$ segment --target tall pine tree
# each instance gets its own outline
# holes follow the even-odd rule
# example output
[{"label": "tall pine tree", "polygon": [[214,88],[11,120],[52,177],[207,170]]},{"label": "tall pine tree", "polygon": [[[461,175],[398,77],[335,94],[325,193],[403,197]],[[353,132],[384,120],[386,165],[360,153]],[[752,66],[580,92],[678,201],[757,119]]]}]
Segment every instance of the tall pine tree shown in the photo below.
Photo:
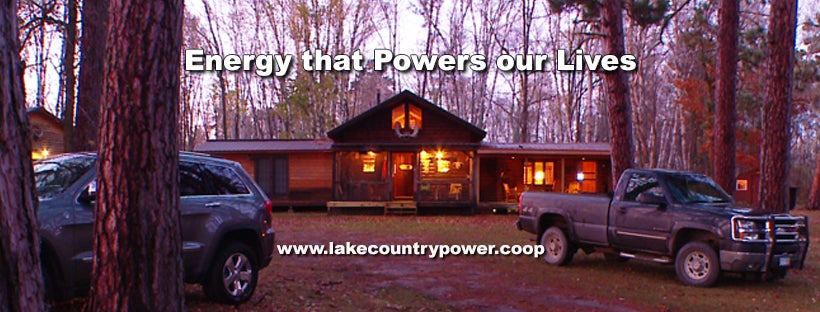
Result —
[{"label": "tall pine tree", "polygon": [[0,311],[44,311],[44,291],[40,261],[39,229],[36,212],[38,203],[35,193],[28,120],[25,108],[25,94],[23,88],[23,69],[19,54],[18,23],[16,1],[0,1],[0,127]]},{"label": "tall pine tree", "polygon": [[112,0],[110,4],[108,43],[99,148],[97,205],[95,211],[94,260],[92,274],[91,309],[95,311],[180,311],[184,309],[182,253],[178,183],[178,124],[180,52],[182,38],[183,0]]},{"label": "tall pine tree", "polygon": [[719,14],[718,49],[716,65],[716,73],[717,79],[715,95],[716,108],[715,113],[715,127],[713,156],[714,178],[719,185],[730,194],[734,194],[736,173],[736,140],[735,136],[736,112],[736,85],[738,62],[738,46],[739,8],[740,4],[738,0],[721,0]]},{"label": "tall pine tree", "polygon": [[791,138],[790,133],[790,116],[792,105],[793,76],[795,60],[796,17],[797,5],[796,0],[773,0],[770,4],[769,26],[768,30],[766,75],[769,82],[766,86],[765,97],[763,108],[763,139],[761,163],[760,201],[762,210],[768,212],[787,212],[787,201],[788,197],[787,186],[790,167],[789,160]]}]

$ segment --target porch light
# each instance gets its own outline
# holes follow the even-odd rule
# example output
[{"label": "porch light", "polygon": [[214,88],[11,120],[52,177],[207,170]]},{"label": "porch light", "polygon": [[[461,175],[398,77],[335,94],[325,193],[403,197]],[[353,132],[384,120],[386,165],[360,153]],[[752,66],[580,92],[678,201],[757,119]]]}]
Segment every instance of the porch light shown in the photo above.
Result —
[{"label": "porch light", "polygon": [[436,154],[436,158],[439,159],[443,158],[443,153],[441,151],[437,151]]},{"label": "porch light", "polygon": [[47,158],[48,157],[50,153],[48,149],[47,148],[43,148],[41,152],[41,154],[43,158]]},{"label": "porch light", "polygon": [[584,179],[584,173],[582,172],[578,172],[576,176],[577,181],[582,182]]}]

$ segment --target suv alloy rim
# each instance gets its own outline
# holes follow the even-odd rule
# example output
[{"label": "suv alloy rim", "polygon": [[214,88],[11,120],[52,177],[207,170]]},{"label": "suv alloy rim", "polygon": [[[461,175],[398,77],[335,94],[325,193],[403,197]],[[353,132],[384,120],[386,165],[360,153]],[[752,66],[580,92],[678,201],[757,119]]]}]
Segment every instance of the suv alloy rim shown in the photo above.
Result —
[{"label": "suv alloy rim", "polygon": [[234,297],[239,297],[245,292],[252,280],[252,268],[251,263],[245,254],[239,253],[235,253],[227,258],[223,267],[223,283],[227,292]]}]

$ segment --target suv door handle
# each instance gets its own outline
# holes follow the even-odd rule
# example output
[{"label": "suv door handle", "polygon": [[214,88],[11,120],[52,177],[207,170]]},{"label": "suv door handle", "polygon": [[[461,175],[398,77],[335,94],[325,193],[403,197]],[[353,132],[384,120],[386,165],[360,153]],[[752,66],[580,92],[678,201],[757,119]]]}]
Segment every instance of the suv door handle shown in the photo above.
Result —
[{"label": "suv door handle", "polygon": [[210,202],[212,203],[207,203],[206,202],[205,207],[210,208],[214,208],[222,206],[220,202]]}]

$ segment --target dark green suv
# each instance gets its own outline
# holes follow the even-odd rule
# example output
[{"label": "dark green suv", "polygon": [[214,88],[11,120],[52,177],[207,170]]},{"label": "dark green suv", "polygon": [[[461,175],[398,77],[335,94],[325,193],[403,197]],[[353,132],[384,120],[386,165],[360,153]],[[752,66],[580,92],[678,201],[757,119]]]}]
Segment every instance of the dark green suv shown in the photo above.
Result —
[{"label": "dark green suv", "polygon": [[[180,153],[180,201],[184,272],[186,282],[203,284],[207,296],[218,301],[235,304],[246,301],[252,296],[256,286],[259,270],[270,263],[274,246],[274,231],[271,224],[271,202],[238,163],[201,154]],[[59,300],[84,295],[89,289],[93,252],[94,193],[96,189],[96,155],[90,152],[61,155],[36,162],[34,166],[36,184],[40,205],[38,216],[41,224],[42,256],[47,292],[52,299]]]}]

